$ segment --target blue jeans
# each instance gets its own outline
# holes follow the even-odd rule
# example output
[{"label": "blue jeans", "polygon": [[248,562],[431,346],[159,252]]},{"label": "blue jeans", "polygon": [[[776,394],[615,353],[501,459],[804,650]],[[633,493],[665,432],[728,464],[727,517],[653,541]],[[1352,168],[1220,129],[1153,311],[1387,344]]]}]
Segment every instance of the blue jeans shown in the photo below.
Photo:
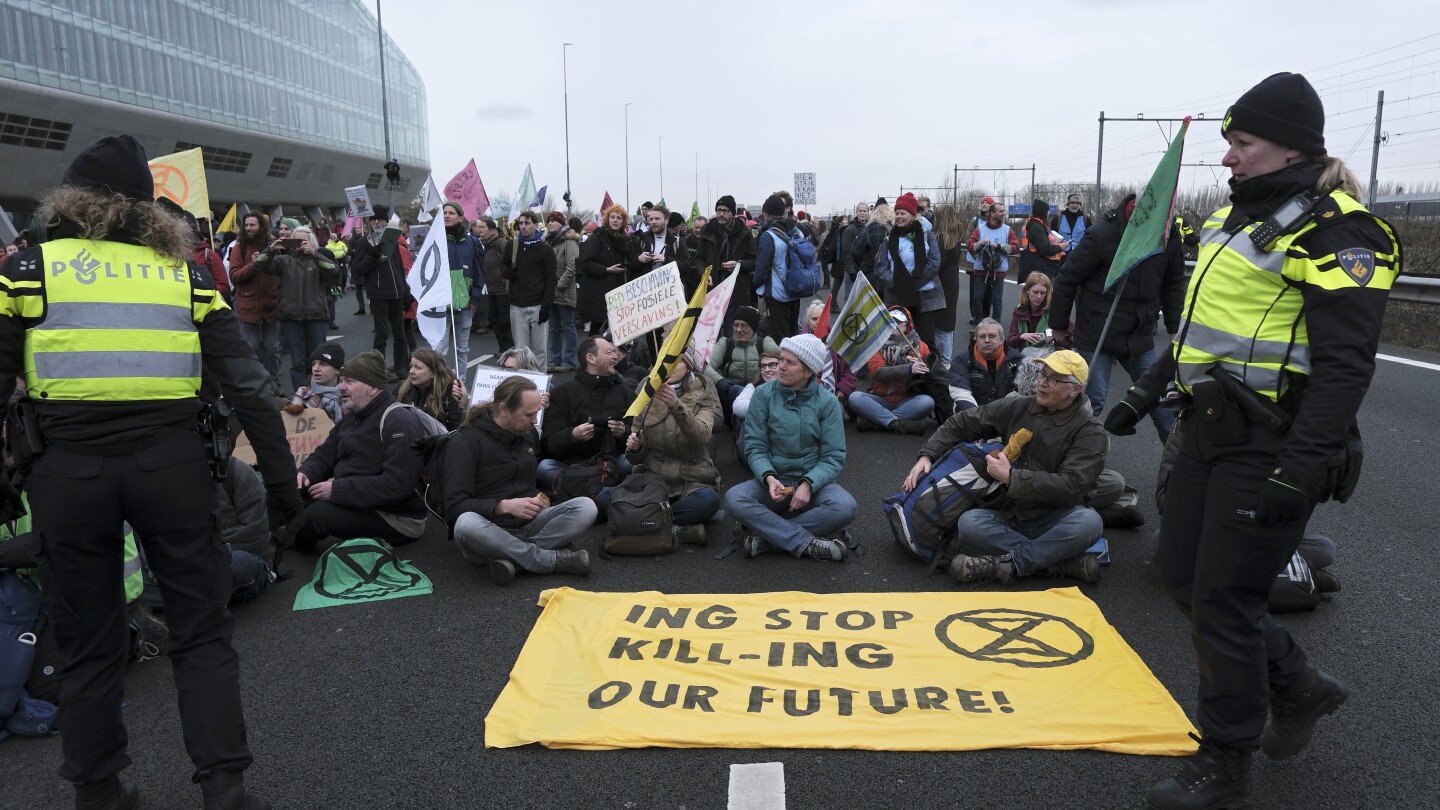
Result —
[{"label": "blue jeans", "polygon": [[777,503],[772,500],[766,487],[752,478],[733,487],[725,493],[724,501],[727,514],[777,549],[782,549],[797,557],[802,556],[810,540],[819,537],[832,537],[853,522],[857,509],[856,500],[838,484],[828,484],[813,494],[812,500],[805,510],[795,513],[789,511],[789,497]]},{"label": "blue jeans", "polygon": [[927,395],[914,395],[894,404],[876,395],[866,392],[856,392],[848,398],[849,407],[856,415],[882,427],[887,427],[897,419],[916,420],[928,417],[935,408],[934,400]]},{"label": "blue jeans", "polygon": [[269,374],[275,387],[280,387],[279,374],[279,333],[280,325],[277,321],[266,323],[252,323],[240,322],[241,335],[258,360]]},{"label": "blue jeans", "polygon": [[954,331],[937,330],[935,341],[939,356],[943,361],[947,367],[953,357],[954,349]]},{"label": "blue jeans", "polygon": [[328,324],[325,319],[319,320],[281,320],[280,324],[285,333],[291,358],[291,390],[295,390],[310,381],[310,355],[325,342]]},{"label": "blue jeans", "polygon": [[548,363],[549,367],[566,366],[574,369],[579,367],[577,352],[577,335],[575,323],[575,306],[551,305],[548,323]]},{"label": "blue jeans", "polygon": [[[1137,356],[1127,356],[1116,358],[1106,352],[1082,353],[1089,366],[1089,378],[1085,392],[1092,405],[1093,413],[1097,416],[1102,416],[1107,400],[1110,374],[1113,362],[1117,359],[1133,381],[1138,381],[1157,360],[1153,346]],[[1166,442],[1174,426],[1175,413],[1171,408],[1155,407],[1150,412],[1150,417],[1157,430],[1161,443]]]},{"label": "blue jeans", "polygon": [[957,524],[961,552],[970,555],[1012,555],[1017,576],[1029,576],[1046,567],[1084,553],[1101,535],[1103,528],[1102,520],[1096,511],[1087,507],[1059,508],[1044,516],[1027,520],[1007,520],[998,511],[986,509],[971,509],[962,515]]},{"label": "blue jeans", "polygon": [[[450,313],[453,317],[453,326],[456,348],[453,356],[448,356],[447,360],[453,362],[453,368],[458,378],[465,384],[467,380],[469,340],[475,314],[467,307],[459,310],[451,309]],[[442,355],[450,354],[451,324],[447,318],[445,335],[435,346],[435,350]]]},{"label": "blue jeans", "polygon": [[[714,516],[721,506],[721,497],[717,490],[709,487],[704,487],[684,496],[670,500],[673,524],[679,526],[704,524]],[[596,503],[601,514],[607,513],[610,495],[614,487],[606,487],[597,495]]]},{"label": "blue jeans", "polygon": [[969,298],[972,327],[987,316],[986,297],[990,298],[990,303],[988,316],[1002,323],[1002,331],[1006,326],[1001,319],[1004,293],[1004,273],[997,272],[988,276],[982,272],[970,273]]}]

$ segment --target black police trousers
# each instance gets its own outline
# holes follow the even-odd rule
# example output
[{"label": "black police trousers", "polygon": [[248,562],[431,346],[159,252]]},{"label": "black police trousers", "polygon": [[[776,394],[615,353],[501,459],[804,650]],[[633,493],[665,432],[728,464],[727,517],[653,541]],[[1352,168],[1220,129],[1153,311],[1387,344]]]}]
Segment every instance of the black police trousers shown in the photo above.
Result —
[{"label": "black police trousers", "polygon": [[184,740],[197,774],[213,770],[240,771],[253,762],[246,738],[239,688],[239,659],[231,644],[233,620],[226,606],[231,590],[229,562],[217,524],[215,487],[197,434],[181,430],[134,454],[105,457],[49,448],[34,464],[26,486],[35,531],[40,538],[42,587],[64,665],[60,678],[61,778],[76,782],[94,782],[115,774],[130,764],[121,708],[129,642],[123,579],[123,521],[130,523],[163,592],[170,635],[169,655],[177,690]]},{"label": "black police trousers", "polygon": [[1258,749],[1267,716],[1271,691],[1285,692],[1309,666],[1304,651],[1268,612],[1267,599],[1276,579],[1298,547],[1310,514],[1292,525],[1260,526],[1254,518],[1258,489],[1274,468],[1281,439],[1261,425],[1247,425],[1248,439],[1240,444],[1219,448],[1206,445],[1204,422],[1189,414],[1182,428],[1181,447],[1168,481],[1155,561],[1166,593],[1188,618],[1200,676],[1198,726],[1207,739],[1235,748]]}]

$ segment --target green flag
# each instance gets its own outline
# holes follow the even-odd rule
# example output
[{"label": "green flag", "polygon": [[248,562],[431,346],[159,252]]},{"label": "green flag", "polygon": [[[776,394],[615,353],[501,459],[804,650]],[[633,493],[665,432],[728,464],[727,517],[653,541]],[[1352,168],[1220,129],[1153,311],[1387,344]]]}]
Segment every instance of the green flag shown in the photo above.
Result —
[{"label": "green flag", "polygon": [[536,191],[531,167],[529,163],[522,178],[521,185],[514,198],[509,212],[509,216],[512,222],[523,211],[530,210],[535,203]]},{"label": "green flag", "polygon": [[844,358],[852,368],[857,368],[883,346],[895,327],[883,302],[863,274],[857,274],[850,298],[837,316],[826,339],[827,346]]},{"label": "green flag", "polygon": [[1107,293],[1143,261],[1164,251],[1174,217],[1173,212],[1184,142],[1190,120],[1188,116],[1183,121],[1180,131],[1172,141],[1140,198],[1137,202],[1111,264],[1104,289]]},{"label": "green flag", "polygon": [[293,606],[294,611],[386,600],[433,593],[433,586],[429,579],[407,561],[399,559],[392,548],[382,540],[361,538],[345,541],[329,548],[320,556],[313,579],[298,591]]},{"label": "green flag", "polygon": [[698,201],[692,203],[692,208],[687,222],[687,226],[693,226],[695,219],[701,215],[698,205]]}]

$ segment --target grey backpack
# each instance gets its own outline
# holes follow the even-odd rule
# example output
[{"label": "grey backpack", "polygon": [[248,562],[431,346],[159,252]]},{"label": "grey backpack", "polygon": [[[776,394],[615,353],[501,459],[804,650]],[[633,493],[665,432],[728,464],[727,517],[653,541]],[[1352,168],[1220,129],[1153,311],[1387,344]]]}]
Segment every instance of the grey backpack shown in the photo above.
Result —
[{"label": "grey backpack", "polygon": [[611,491],[607,513],[608,533],[601,548],[606,554],[639,556],[665,554],[676,550],[676,541],[672,530],[673,520],[667,485],[661,476],[638,467]]}]

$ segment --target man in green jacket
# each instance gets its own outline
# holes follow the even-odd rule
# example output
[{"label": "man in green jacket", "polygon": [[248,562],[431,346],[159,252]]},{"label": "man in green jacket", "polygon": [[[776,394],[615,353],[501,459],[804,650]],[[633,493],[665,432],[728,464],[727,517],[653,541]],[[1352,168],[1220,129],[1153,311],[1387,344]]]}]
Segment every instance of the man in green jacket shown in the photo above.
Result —
[{"label": "man in green jacket", "polygon": [[1032,361],[1043,365],[1034,397],[1011,396],[953,415],[925,444],[903,487],[909,492],[930,469],[932,461],[959,443],[998,436],[1009,443],[1022,428],[1033,436],[1013,460],[1005,452],[987,458],[987,477],[1006,485],[1005,499],[994,509],[975,508],[963,513],[957,525],[961,551],[952,561],[949,572],[960,582],[998,581],[1004,584],[1029,575],[1066,576],[1094,582],[1099,580],[1098,560],[1084,552],[1099,538],[1103,527],[1099,513],[1083,504],[1103,469],[1109,440],[1099,420],[1092,415],[1083,394],[1089,368],[1080,354],[1065,349]]},{"label": "man in green jacket", "polygon": [[738,484],[725,494],[726,510],[750,532],[743,542],[747,557],[779,550],[820,560],[843,561],[848,553],[845,528],[853,521],[857,508],[855,499],[835,482],[846,458],[843,413],[835,396],[818,383],[817,376],[832,362],[827,347],[812,334],[784,338],[780,347],[782,356],[778,378],[757,387],[751,400],[745,426],[744,454],[756,478]]}]

